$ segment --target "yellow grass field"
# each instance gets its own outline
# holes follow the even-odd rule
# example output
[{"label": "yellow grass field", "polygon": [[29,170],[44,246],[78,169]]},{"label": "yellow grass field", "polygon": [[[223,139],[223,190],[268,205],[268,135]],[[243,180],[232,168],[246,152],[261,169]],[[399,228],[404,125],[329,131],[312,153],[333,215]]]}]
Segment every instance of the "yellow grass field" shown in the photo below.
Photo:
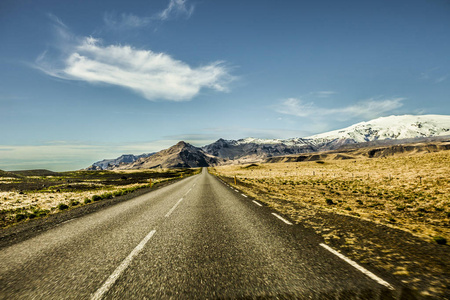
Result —
[{"label": "yellow grass field", "polygon": [[321,210],[357,217],[405,230],[426,240],[431,240],[436,237],[444,237],[448,241],[450,237],[450,150],[441,152],[392,157],[350,160],[339,160],[261,164],[221,166],[209,169],[211,173],[230,178],[236,176],[238,188],[297,221],[301,222],[316,211]]}]

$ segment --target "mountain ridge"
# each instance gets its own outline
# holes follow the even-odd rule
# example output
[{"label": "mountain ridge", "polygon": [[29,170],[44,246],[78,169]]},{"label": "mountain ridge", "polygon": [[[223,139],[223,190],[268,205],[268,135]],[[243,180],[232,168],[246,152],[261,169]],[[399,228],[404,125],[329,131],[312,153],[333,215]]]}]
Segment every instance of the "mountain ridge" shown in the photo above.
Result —
[{"label": "mountain ridge", "polygon": [[[140,157],[129,163],[123,161],[105,167],[110,170],[132,168],[139,168],[163,166],[171,168],[180,167],[205,166],[207,164],[215,165],[233,161],[240,163],[262,161],[272,157],[327,151],[355,147],[368,143],[374,146],[380,144],[391,145],[403,142],[417,142],[424,139],[450,136],[450,116],[444,115],[404,115],[398,116],[394,115],[357,123],[345,128],[314,135],[303,138],[277,139],[261,139],[249,137],[244,139],[234,140],[228,140],[221,138],[210,144],[200,147],[196,147],[182,141],[171,147],[146,157]],[[98,164],[107,160],[94,163],[91,167],[102,165]],[[157,154],[154,159],[150,158]],[[160,163],[155,164],[156,160]]]}]

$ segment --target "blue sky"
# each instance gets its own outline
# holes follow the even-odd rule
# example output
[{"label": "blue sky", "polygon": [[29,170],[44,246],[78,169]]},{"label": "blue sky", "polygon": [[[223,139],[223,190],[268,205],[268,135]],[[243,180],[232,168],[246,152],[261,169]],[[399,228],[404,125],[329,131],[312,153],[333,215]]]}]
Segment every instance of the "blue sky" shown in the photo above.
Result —
[{"label": "blue sky", "polygon": [[116,1],[2,0],[0,7],[0,170],[44,168],[60,171],[83,168],[100,159],[116,157],[125,153],[139,154],[164,149],[183,139],[200,147],[221,138],[236,139],[248,137],[269,138],[303,137],[348,126],[357,122],[394,114],[450,114],[450,2],[442,0],[316,1],[238,1],[176,0]]}]

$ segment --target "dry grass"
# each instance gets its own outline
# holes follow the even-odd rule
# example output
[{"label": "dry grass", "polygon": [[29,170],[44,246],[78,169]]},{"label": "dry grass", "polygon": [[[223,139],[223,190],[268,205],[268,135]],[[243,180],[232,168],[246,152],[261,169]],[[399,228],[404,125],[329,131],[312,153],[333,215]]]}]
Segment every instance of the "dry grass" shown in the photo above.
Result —
[{"label": "dry grass", "polygon": [[[16,177],[6,176],[0,178],[0,227],[5,227],[28,219],[32,219],[61,211],[69,208],[87,204],[104,199],[108,199],[127,194],[141,188],[150,187],[150,183],[155,184],[200,172],[197,170],[190,169],[182,170],[171,170],[160,169],[156,170],[139,170],[115,171],[80,171],[57,173],[53,175],[32,175],[27,174]],[[38,170],[32,170],[31,174],[38,172]]]},{"label": "dry grass", "polygon": [[299,222],[308,217],[304,214],[309,209],[301,209],[302,213],[298,214],[298,208],[311,208],[311,214],[316,209],[354,216],[406,230],[422,238],[429,240],[438,235],[450,240],[450,150],[436,153],[418,154],[411,156],[399,156],[367,159],[280,163],[269,164],[224,166],[211,168],[211,172],[226,177],[237,177],[239,188],[287,215]]}]

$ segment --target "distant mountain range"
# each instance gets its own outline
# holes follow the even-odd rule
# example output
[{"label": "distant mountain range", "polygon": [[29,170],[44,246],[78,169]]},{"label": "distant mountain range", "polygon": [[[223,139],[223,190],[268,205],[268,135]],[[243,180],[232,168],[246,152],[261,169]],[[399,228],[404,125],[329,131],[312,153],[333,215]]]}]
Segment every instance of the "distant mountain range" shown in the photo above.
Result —
[{"label": "distant mountain range", "polygon": [[157,153],[143,154],[138,156],[130,155],[123,155],[116,159],[105,160],[95,163],[87,169],[92,170],[143,169],[159,167],[168,168],[200,167],[205,166],[218,165],[235,161],[240,163],[261,161],[273,157],[333,150],[352,147],[356,148],[363,143],[373,145],[381,144],[390,145],[405,142],[412,142],[429,138],[450,136],[450,116],[438,115],[424,115],[418,116],[404,115],[378,118],[367,122],[358,123],[343,129],[328,132],[304,138],[280,139],[260,139],[250,138],[235,140],[228,140],[220,139],[213,143],[200,148],[196,147],[184,142],[180,142],[175,146]]},{"label": "distant mountain range", "polygon": [[122,155],[117,158],[113,159],[105,159],[101,161],[96,162],[89,167],[88,170],[100,170],[113,169],[118,167],[121,165],[132,163],[137,160],[141,158],[146,158],[156,153],[146,153],[144,154],[138,155],[136,156],[132,154],[126,154]]}]

